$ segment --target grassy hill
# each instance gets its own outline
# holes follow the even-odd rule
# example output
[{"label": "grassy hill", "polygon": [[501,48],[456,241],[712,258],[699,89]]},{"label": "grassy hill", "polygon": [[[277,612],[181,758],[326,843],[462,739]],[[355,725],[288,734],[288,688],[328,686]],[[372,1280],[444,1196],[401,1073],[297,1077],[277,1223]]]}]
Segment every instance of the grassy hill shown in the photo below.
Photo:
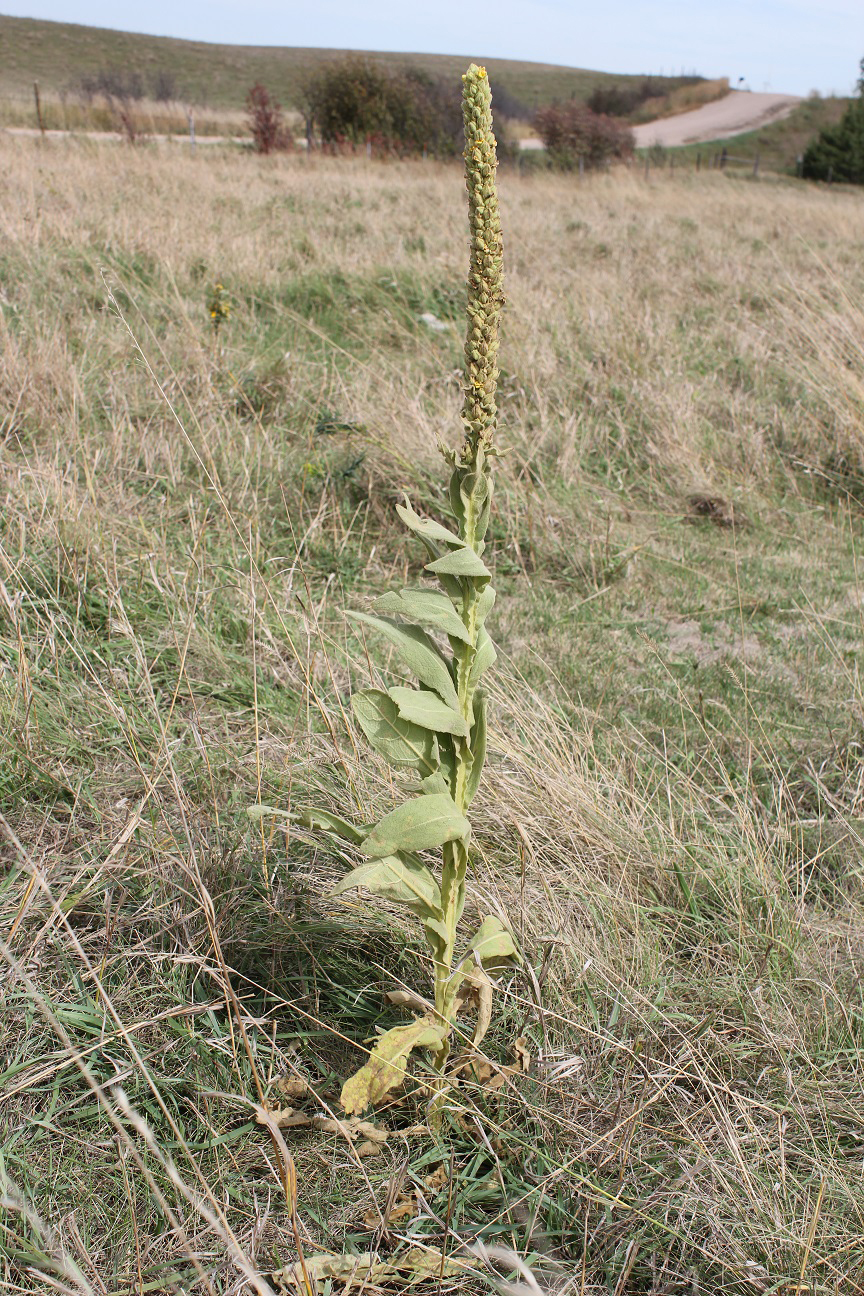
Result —
[{"label": "grassy hill", "polygon": [[[49,92],[74,88],[85,77],[107,70],[135,70],[150,89],[157,74],[174,82],[178,98],[215,108],[240,109],[248,86],[259,80],[290,105],[304,76],[319,63],[349,51],[330,49],[221,45],[0,15],[0,96],[17,97],[30,94],[34,78]],[[597,86],[625,84],[642,78],[611,73],[513,60],[485,59],[496,85],[530,108],[572,97],[587,97]],[[470,58],[483,58],[483,50],[461,54],[373,53],[375,59],[390,66],[417,65],[437,77],[458,79]],[[679,78],[655,78],[674,88]]]}]

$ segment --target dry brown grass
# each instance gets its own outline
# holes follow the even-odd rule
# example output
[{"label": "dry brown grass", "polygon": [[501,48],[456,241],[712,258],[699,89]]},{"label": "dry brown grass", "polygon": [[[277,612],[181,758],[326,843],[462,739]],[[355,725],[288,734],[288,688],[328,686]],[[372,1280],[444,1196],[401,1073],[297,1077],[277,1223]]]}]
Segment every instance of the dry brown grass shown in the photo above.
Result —
[{"label": "dry brown grass", "polygon": [[[325,898],[346,865],[300,836],[251,832],[243,810],[252,801],[343,804],[347,768],[359,819],[393,802],[385,771],[359,756],[344,701],[375,670],[338,615],[409,569],[392,506],[402,485],[433,512],[442,507],[436,439],[452,442],[457,422],[464,228],[461,179],[456,168],[255,157],[0,139],[0,444],[0,810],[3,816],[0,1284],[34,1292],[257,1291],[296,1253],[277,1156],[251,1109],[283,1073],[305,1075],[325,1111],[381,1016],[381,988],[416,976],[417,948],[399,913]],[[382,1158],[365,1163],[335,1134],[284,1131],[298,1167],[300,1236],[307,1250],[369,1247],[362,1217],[410,1152],[406,1182],[426,1195],[425,1219],[391,1230],[455,1248],[479,1239],[516,1251],[544,1284],[566,1293],[712,1292],[862,1292],[862,817],[858,470],[832,470],[837,448],[859,445],[859,195],[704,175],[647,183],[633,172],[588,180],[503,173],[501,183],[508,256],[500,510],[492,542],[500,596],[495,637],[506,649],[496,688],[489,786],[479,810],[472,905],[509,916],[527,961],[505,981],[487,1056],[497,1065],[527,1035],[534,1067],[495,1096],[467,1083],[457,1092],[446,1144],[394,1132]],[[233,295],[233,316],[215,341],[204,310],[208,283],[218,276]],[[727,499],[747,526],[692,522],[692,494]],[[452,1193],[423,1182],[440,1162],[454,1173]],[[407,1106],[380,1117],[396,1132],[423,1112]]]},{"label": "dry brown grass", "polygon": [[706,79],[695,84],[677,87],[666,94],[644,101],[631,119],[635,122],[649,122],[659,118],[668,117],[691,111],[722,98],[730,93],[729,77],[722,77],[713,79]]}]

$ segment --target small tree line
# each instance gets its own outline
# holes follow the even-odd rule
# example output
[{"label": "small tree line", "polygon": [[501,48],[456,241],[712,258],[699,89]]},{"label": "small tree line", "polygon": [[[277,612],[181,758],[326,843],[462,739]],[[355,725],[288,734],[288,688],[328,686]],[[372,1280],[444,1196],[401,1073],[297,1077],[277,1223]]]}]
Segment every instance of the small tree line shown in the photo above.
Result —
[{"label": "small tree line", "polygon": [[[305,122],[307,142],[316,141],[324,151],[336,153],[364,148],[374,156],[454,156],[462,152],[462,106],[452,87],[414,66],[392,70],[362,56],[352,56],[322,65],[306,82],[297,103]],[[544,108],[533,116],[533,124],[547,149],[552,165],[565,169],[580,167],[595,168],[632,155],[635,141],[629,127],[575,99],[563,105]],[[248,92],[246,106],[255,149],[263,154],[292,147],[294,141],[285,126],[283,107],[263,85],[257,84]],[[503,104],[498,117],[531,117],[528,109],[513,96],[502,95]]]}]

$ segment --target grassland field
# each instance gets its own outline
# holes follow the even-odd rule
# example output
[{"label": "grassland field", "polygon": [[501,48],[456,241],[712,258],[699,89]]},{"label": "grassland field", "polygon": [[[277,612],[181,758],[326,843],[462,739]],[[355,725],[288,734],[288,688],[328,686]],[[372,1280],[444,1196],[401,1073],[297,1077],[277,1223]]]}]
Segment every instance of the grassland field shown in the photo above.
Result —
[{"label": "grassland field", "polygon": [[[303,1252],[376,1253],[393,1265],[414,1245],[475,1257],[471,1270],[432,1269],[436,1290],[490,1290],[482,1242],[521,1292],[606,1293],[864,1293],[864,777],[861,674],[864,465],[864,209],[860,192],[717,174],[501,175],[508,300],[502,342],[501,459],[489,559],[499,587],[489,773],[478,807],[469,908],[509,919],[525,961],[503,977],[485,1052],[492,1076],[526,1049],[532,1064],[496,1090],[481,1073],[460,1085],[441,1136],[422,1131],[422,1104],[409,1096],[376,1116],[389,1139],[368,1161],[335,1126],[282,1131],[297,1168],[296,1234],[272,1145],[254,1116],[259,1086],[268,1104],[334,1115],[339,1087],[377,1027],[400,1020],[384,990],[425,981],[422,944],[402,912],[358,896],[327,898],[347,863],[301,830],[263,830],[246,816],[249,804],[324,804],[367,821],[394,802],[388,772],[362,750],[346,702],[389,664],[341,615],[420,569],[393,512],[404,491],[436,518],[447,519],[438,444],[457,440],[467,227],[459,166],[293,157],[0,136],[0,1289],[125,1296],[293,1290],[286,1269]],[[357,1271],[332,1281],[332,1292],[394,1289],[399,1270]],[[231,317],[215,334],[206,305],[214,280],[230,294]]]}]

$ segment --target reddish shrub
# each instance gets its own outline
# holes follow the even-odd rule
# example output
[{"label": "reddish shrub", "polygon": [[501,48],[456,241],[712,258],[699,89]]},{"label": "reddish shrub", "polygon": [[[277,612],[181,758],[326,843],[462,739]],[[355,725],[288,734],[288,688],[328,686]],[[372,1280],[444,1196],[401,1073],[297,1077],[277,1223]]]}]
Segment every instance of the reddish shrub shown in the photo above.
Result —
[{"label": "reddish shrub", "polygon": [[284,126],[281,104],[271,97],[270,93],[261,83],[255,83],[247,94],[246,103],[249,125],[256,151],[265,154],[280,150],[286,150],[292,148],[292,140]]},{"label": "reddish shrub", "polygon": [[555,164],[569,170],[577,166],[581,157],[586,168],[598,168],[613,159],[627,159],[633,154],[635,139],[630,129],[607,116],[594,113],[582,101],[572,100],[565,105],[549,107],[541,110],[535,115],[535,127]]}]

